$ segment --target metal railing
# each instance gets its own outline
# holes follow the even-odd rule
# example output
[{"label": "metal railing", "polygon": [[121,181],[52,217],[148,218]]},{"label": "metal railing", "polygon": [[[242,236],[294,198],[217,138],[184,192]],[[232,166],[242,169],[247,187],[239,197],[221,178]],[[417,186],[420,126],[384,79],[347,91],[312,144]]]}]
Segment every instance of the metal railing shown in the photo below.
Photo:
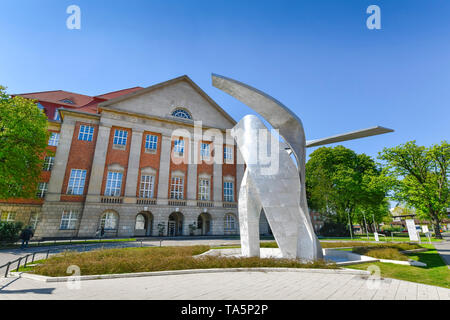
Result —
[{"label": "metal railing", "polygon": [[[25,267],[30,263],[34,263],[36,256],[40,254],[45,254],[45,258],[38,259],[40,260],[46,260],[51,253],[61,253],[69,251],[84,252],[89,251],[92,249],[100,250],[109,249],[125,248],[130,246],[126,246],[127,243],[140,243],[140,247],[143,247],[143,241],[146,239],[138,239],[134,240],[119,242],[110,242],[106,241],[102,242],[92,242],[94,243],[85,242],[85,244],[73,245],[74,248],[68,248],[67,246],[39,251],[27,254],[14,260],[10,261],[5,264],[0,266],[0,270],[4,269],[5,268],[4,278],[8,277],[10,270],[15,270],[17,273],[23,263],[23,267]],[[161,238],[150,239],[153,241],[159,241],[159,246],[162,247],[162,242],[167,239]],[[105,244],[112,245],[105,247]],[[103,245],[100,247],[95,245]],[[2,274],[0,271],[0,275]]]},{"label": "metal railing", "polygon": [[12,266],[17,262],[16,271],[17,272],[19,271],[22,261],[24,261],[24,263],[23,267],[27,267],[26,266],[28,262],[28,258],[31,256],[32,257],[30,263],[34,263],[35,258],[37,253],[38,254],[46,254],[46,258],[47,260],[51,250],[49,249],[45,251],[36,252],[25,255],[9,262],[1,266],[0,265],[0,270],[4,268],[6,268],[5,274],[5,278],[7,277]]}]

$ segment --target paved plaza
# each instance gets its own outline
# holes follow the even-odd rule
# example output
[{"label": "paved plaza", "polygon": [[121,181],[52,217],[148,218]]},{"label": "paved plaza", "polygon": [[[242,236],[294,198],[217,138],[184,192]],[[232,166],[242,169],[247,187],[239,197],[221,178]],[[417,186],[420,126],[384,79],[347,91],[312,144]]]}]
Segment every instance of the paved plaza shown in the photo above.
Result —
[{"label": "paved plaza", "polygon": [[89,299],[111,299],[126,300],[130,299],[149,300],[157,299],[168,300],[223,300],[255,300],[262,299],[303,300],[317,299],[321,300],[360,299],[413,299],[450,300],[450,289],[391,279],[380,280],[376,282],[362,275],[302,272],[219,272],[212,273],[176,275],[80,281],[81,289],[70,289],[67,282],[49,283],[21,278],[0,278],[0,300],[17,299]]},{"label": "paved plaza", "polygon": [[[16,277],[4,278],[0,277],[0,300],[31,299],[116,299],[123,300],[130,299],[195,300],[213,299],[211,300],[230,299],[242,300],[287,299],[297,300],[307,299],[330,300],[347,299],[413,299],[450,300],[450,289],[393,279],[383,279],[375,281],[365,275],[320,273],[310,271],[298,272],[272,272],[225,272],[154,276],[144,277],[80,281],[81,289],[71,289],[65,282],[49,283]],[[214,246],[239,244],[239,240],[226,239],[164,240],[161,245],[166,246],[180,245],[185,246],[202,244]],[[24,250],[16,249],[0,251],[0,264],[31,252],[45,248],[32,248]],[[102,247],[133,246],[141,246],[140,240],[139,242],[92,244],[87,246],[88,251]],[[450,241],[445,241],[438,245],[440,254],[445,256],[449,252]],[[142,246],[160,246],[159,241],[143,241]],[[79,246],[80,251],[86,250],[85,246]]]}]

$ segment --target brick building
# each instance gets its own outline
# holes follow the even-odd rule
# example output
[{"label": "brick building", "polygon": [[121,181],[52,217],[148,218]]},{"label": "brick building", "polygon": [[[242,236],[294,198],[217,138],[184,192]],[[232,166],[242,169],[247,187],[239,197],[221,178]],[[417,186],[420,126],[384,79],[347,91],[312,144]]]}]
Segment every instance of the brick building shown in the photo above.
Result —
[{"label": "brick building", "polygon": [[[237,191],[244,172],[243,165],[236,164],[237,149],[227,131],[237,123],[186,75],[146,88],[136,87],[92,97],[63,91],[54,91],[19,94],[21,96],[38,100],[38,105],[48,116],[48,129],[51,133],[48,149],[54,151],[54,156],[45,158],[36,200],[14,199],[0,202],[1,220],[19,220],[35,227],[35,238],[93,237],[102,226],[109,237],[149,236],[212,235],[238,234]],[[269,232],[267,222],[262,214],[260,228],[263,234]],[[218,144],[216,138],[219,133],[223,136],[223,143]],[[199,120],[203,126],[198,129]]]}]

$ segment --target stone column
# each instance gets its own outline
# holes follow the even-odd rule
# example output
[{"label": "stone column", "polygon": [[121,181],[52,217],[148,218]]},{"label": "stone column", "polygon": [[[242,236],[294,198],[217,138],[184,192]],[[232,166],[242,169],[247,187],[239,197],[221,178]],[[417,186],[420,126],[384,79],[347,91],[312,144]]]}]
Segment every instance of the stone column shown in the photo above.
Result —
[{"label": "stone column", "polygon": [[138,182],[140,159],[142,143],[143,134],[143,130],[137,130],[133,129],[130,150],[125,188],[125,192],[124,203],[136,203],[136,193]]},{"label": "stone column", "polygon": [[197,164],[196,157],[198,157],[198,148],[194,147],[196,142],[191,140],[190,142],[189,155],[190,160],[188,165],[187,180],[187,201],[189,206],[196,206],[197,192]]},{"label": "stone column", "polygon": [[158,205],[168,205],[168,196],[169,176],[170,172],[171,150],[171,137],[162,135],[161,149],[161,153],[159,171],[157,202]]},{"label": "stone column", "polygon": [[[213,168],[213,199],[215,202],[215,206],[217,206],[222,207],[223,197],[223,184],[222,167],[222,163],[218,164],[214,161]],[[215,150],[217,158],[219,159],[223,159],[223,147],[222,145],[218,147],[215,146]]]},{"label": "stone column", "polygon": [[45,201],[60,201],[61,192],[62,193],[66,192],[62,188],[63,182],[65,175],[70,150],[75,127],[75,121],[70,119],[66,118],[61,126],[59,143],[56,150],[54,162],[48,187],[48,190]]},{"label": "stone column", "polygon": [[100,202],[100,197],[101,189],[103,178],[107,151],[108,149],[111,126],[100,124],[99,129],[97,140],[94,156],[89,183],[88,194],[87,192],[86,202]]}]

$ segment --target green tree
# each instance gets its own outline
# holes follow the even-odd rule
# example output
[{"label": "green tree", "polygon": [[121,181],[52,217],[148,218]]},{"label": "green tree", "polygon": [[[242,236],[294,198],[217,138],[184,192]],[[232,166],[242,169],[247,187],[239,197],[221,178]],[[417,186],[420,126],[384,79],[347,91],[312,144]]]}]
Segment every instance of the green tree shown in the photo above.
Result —
[{"label": "green tree", "polygon": [[314,151],[306,165],[306,188],[309,207],[326,215],[328,219],[336,223],[349,225],[351,230],[355,221],[364,226],[364,217],[381,222],[384,216],[388,214],[386,196],[390,180],[383,176],[381,170],[372,158],[364,154],[357,154],[353,151],[342,146],[335,147],[323,147]]},{"label": "green tree", "polygon": [[37,107],[36,102],[31,100],[20,97],[12,97],[6,93],[5,87],[0,86],[0,199],[19,198],[31,198],[35,197],[36,190],[43,163],[43,158],[47,151],[46,150],[49,134],[47,130],[47,119],[44,113]]},{"label": "green tree", "polygon": [[450,208],[449,185],[450,159],[450,146],[445,140],[438,145],[434,145],[428,148],[416,145],[416,141],[410,141],[405,144],[390,148],[386,148],[380,153],[379,158],[386,161],[386,171],[397,180],[394,190],[393,199],[403,202],[417,210],[419,217],[430,220],[434,225],[437,238],[442,238],[440,231],[440,224],[446,215],[448,206]]}]

